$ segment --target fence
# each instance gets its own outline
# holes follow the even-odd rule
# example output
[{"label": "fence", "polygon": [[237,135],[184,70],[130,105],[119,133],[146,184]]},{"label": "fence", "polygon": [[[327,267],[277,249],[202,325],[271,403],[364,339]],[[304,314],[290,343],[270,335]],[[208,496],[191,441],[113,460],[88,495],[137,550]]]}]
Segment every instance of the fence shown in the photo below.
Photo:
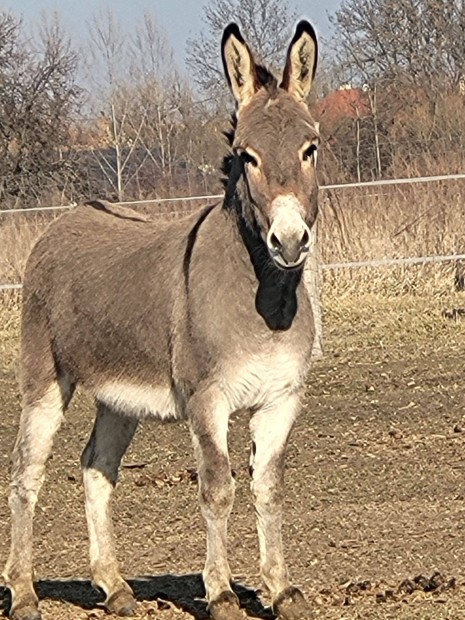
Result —
[{"label": "fence", "polygon": [[[447,254],[431,254],[427,255],[395,258],[382,258],[378,259],[329,262],[320,264],[321,270],[355,269],[365,267],[371,267],[375,268],[404,265],[415,265],[433,263],[441,263],[451,261],[465,260],[465,253],[449,253]],[[413,185],[423,183],[433,183],[465,180],[465,174],[454,174],[424,177],[404,178],[366,182],[331,185],[327,185],[320,187],[323,192],[356,188],[376,188],[386,186],[394,186]],[[122,205],[163,205],[185,203],[194,203],[202,201],[220,200],[224,195],[218,194],[216,195],[209,195],[130,201],[121,202]],[[27,209],[18,209],[0,210],[0,216],[12,216],[16,214],[45,213],[55,212],[72,208],[76,206],[75,204],[43,207],[35,207]],[[193,211],[192,207],[182,209],[176,208],[169,211],[165,210],[160,211],[160,215],[178,216],[186,212]],[[21,283],[5,283],[0,285],[0,291],[16,290],[21,288]]]}]

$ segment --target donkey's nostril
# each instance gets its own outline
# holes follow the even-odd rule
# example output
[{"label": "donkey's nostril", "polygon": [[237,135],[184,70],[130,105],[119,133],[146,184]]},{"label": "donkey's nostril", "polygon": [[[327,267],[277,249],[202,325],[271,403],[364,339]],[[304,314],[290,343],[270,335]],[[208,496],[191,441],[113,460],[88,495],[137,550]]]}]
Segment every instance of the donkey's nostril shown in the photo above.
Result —
[{"label": "donkey's nostril", "polygon": [[274,250],[281,251],[282,249],[282,244],[278,238],[275,233],[272,233],[270,237],[269,242],[271,246]]},{"label": "donkey's nostril", "polygon": [[279,226],[274,222],[272,228],[268,233],[266,241],[270,255],[279,265],[288,268],[293,268],[303,263],[310,248],[311,233],[307,226],[303,223],[299,214],[299,220],[294,227],[292,221],[278,222]]},{"label": "donkey's nostril", "polygon": [[301,243],[301,248],[305,248],[309,244],[310,240],[310,237],[308,229],[305,229],[303,236],[300,243]]}]

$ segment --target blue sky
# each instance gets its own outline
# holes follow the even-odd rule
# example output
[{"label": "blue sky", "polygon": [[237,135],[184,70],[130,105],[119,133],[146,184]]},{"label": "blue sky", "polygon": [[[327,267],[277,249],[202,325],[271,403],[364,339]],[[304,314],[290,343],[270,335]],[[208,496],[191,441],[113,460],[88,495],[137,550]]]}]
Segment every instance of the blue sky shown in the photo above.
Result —
[{"label": "blue sky", "polygon": [[[129,32],[146,11],[153,12],[157,22],[165,31],[174,50],[176,60],[180,68],[184,69],[185,49],[185,40],[202,30],[202,8],[205,3],[201,0],[41,0],[1,0],[1,10],[9,10],[17,15],[22,15],[27,23],[33,24],[39,21],[42,12],[57,12],[76,43],[84,42],[86,36],[87,24],[100,9],[110,9]],[[327,13],[332,13],[340,4],[340,0],[290,0],[289,4],[297,7],[297,12],[311,21],[320,36],[328,36],[330,31]]]}]

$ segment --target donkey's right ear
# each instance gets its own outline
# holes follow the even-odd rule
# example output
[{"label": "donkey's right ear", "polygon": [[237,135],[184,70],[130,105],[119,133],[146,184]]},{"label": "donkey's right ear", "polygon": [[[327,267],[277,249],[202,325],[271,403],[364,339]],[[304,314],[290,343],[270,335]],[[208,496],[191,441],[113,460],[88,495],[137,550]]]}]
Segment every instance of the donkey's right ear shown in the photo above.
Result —
[{"label": "donkey's right ear", "polygon": [[248,104],[255,93],[259,88],[255,62],[251,52],[244,40],[238,27],[235,23],[231,23],[225,28],[222,39],[221,48],[224,71],[229,86],[235,98],[238,109]]}]

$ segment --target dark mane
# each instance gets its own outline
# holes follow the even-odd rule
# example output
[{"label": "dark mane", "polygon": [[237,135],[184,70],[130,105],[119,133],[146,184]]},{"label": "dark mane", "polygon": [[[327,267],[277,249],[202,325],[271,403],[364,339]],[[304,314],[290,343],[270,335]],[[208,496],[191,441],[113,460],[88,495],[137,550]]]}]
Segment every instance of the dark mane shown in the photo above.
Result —
[{"label": "dark mane", "polygon": [[222,173],[221,182],[224,188],[226,189],[228,181],[229,176],[231,171],[232,162],[234,155],[232,151],[232,147],[234,140],[235,132],[237,125],[237,117],[234,111],[230,118],[230,129],[222,132],[225,137],[227,142],[228,150],[223,159],[220,169]]},{"label": "dark mane", "polygon": [[[237,117],[235,112],[233,112],[230,118],[230,129],[223,131],[228,147],[228,151],[225,155],[220,169],[223,175],[220,181],[225,189],[226,187],[229,175],[231,171],[231,166],[234,155],[232,151],[232,147],[234,140],[235,132],[237,125]],[[258,83],[269,92],[271,98],[277,93],[278,83],[276,78],[269,69],[262,65],[256,65],[256,71],[257,83]]]},{"label": "dark mane", "polygon": [[263,87],[264,87],[271,92],[277,88],[277,80],[275,76],[271,72],[269,69],[262,65],[256,65],[256,74],[258,83]]}]

